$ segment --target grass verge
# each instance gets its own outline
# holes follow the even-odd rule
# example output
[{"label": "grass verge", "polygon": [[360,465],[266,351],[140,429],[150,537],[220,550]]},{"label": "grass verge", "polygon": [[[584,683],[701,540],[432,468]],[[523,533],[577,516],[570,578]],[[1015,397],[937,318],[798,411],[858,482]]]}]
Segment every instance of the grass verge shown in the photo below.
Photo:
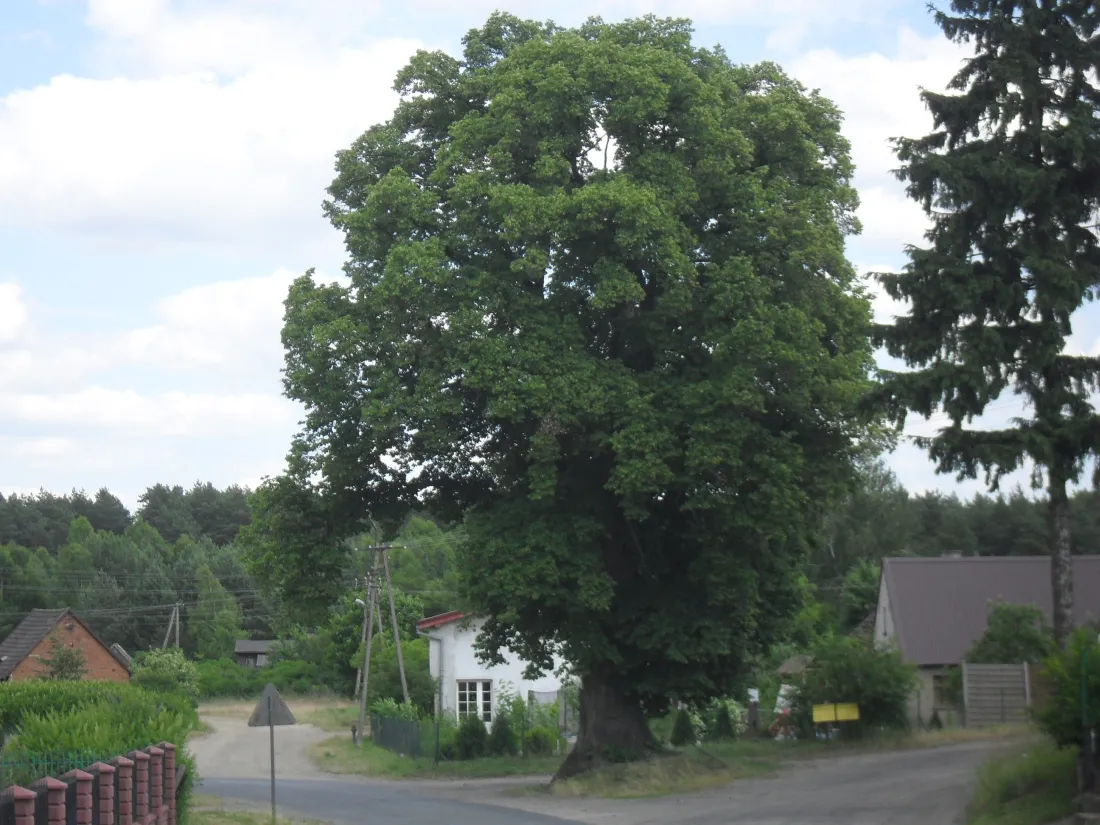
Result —
[{"label": "grass verge", "polygon": [[[353,706],[347,699],[326,697],[300,697],[288,696],[284,699],[299,723],[318,724],[318,720],[332,720],[325,723],[333,725],[344,718],[341,714],[350,713]],[[201,703],[198,710],[200,716],[209,718],[248,719],[254,710],[259,697],[255,699],[245,700],[239,699],[211,700]],[[350,721],[346,727],[324,727],[325,730],[344,730],[350,727]]]},{"label": "grass verge", "polygon": [[328,705],[321,705],[305,711],[297,717],[299,722],[313,725],[325,731],[349,733],[351,727],[358,724],[359,710],[356,705],[347,702]]},{"label": "grass verge", "polygon": [[1048,741],[1029,742],[1020,752],[991,759],[979,769],[976,788],[967,812],[967,825],[1039,825],[1068,817],[1074,813],[1076,790],[1076,751],[1071,749],[1058,750]]},{"label": "grass verge", "polygon": [[560,757],[532,757],[528,758],[496,757],[465,761],[441,762],[437,764],[426,758],[410,759],[377,746],[367,740],[361,748],[353,746],[349,736],[326,740],[313,746],[308,755],[321,770],[337,774],[351,774],[398,779],[451,779],[494,778],[516,776],[542,776],[552,774],[560,764]]},{"label": "grass verge", "polygon": [[[250,806],[240,803],[229,803],[218,797],[196,794],[193,799],[192,806],[188,814],[188,822],[192,825],[273,825],[269,811],[261,811],[258,807]],[[278,817],[277,825],[322,825],[321,821],[311,819]]]}]

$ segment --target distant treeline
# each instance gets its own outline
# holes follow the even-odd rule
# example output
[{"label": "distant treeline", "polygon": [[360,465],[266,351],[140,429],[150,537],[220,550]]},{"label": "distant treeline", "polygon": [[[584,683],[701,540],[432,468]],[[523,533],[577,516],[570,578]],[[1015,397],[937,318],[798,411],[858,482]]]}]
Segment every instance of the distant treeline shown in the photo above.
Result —
[{"label": "distant treeline", "polygon": [[209,483],[196,483],[191,489],[161,484],[152,485],[140,496],[138,512],[131,514],[118,497],[103,487],[92,497],[80,489],[61,496],[45,491],[33,495],[0,497],[0,544],[14,543],[29,548],[43,548],[54,553],[66,543],[71,522],[82,515],[96,529],[120,535],[132,524],[136,516],[155,528],[164,539],[172,543],[184,534],[196,539],[204,538],[219,546],[232,543],[241,527],[248,524],[250,520],[246,489],[235,485],[222,490]]}]

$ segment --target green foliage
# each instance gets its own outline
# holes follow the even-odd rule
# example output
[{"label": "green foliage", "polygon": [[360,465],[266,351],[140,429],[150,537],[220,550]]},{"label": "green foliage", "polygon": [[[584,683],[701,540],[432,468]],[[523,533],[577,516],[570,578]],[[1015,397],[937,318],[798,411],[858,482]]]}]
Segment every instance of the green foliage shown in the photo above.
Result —
[{"label": "green foliage", "polygon": [[796,723],[804,735],[812,728],[812,705],[828,703],[855,703],[859,705],[860,719],[858,723],[846,723],[842,729],[856,735],[869,731],[888,730],[904,730],[908,729],[907,708],[908,700],[916,685],[915,669],[903,663],[899,653],[893,650],[877,650],[862,641],[849,637],[838,637],[826,641],[812,651],[813,663],[795,683],[796,689],[792,711]]},{"label": "green foliage", "polygon": [[686,708],[681,708],[676,712],[674,724],[670,737],[670,744],[679,747],[695,744],[697,740],[697,731],[690,714]]},{"label": "green foliage", "polygon": [[861,623],[876,609],[880,590],[881,569],[878,563],[865,559],[860,559],[844,576],[842,594],[842,631],[850,631]]},{"label": "green foliage", "polygon": [[[411,701],[424,714],[432,714],[438,683],[430,676],[428,639],[417,639],[403,643],[402,650],[407,684]],[[368,686],[368,701],[373,703],[378,700],[387,698],[396,701],[403,701],[396,647],[391,641],[387,644],[385,639],[376,639],[372,651],[370,676]],[[362,662],[361,651],[354,660]]]},{"label": "green foliage", "polygon": [[403,703],[391,698],[386,698],[374,702],[371,706],[371,712],[381,717],[403,721],[416,722],[420,720],[421,714],[416,705]]},{"label": "green foliage", "polygon": [[1007,664],[1037,663],[1045,660],[1053,651],[1053,640],[1044,612],[1032,605],[1022,605],[999,601],[990,606],[987,627],[981,638],[977,640],[967,655],[967,661],[974,663]]},{"label": "green foliage", "polygon": [[231,659],[195,662],[197,674],[199,696],[204,699],[217,698],[256,698],[268,682],[272,682],[281,693],[301,695],[326,692],[326,688],[321,679],[320,669],[312,663],[299,660],[280,660],[265,668],[244,668]]},{"label": "green foliage", "polygon": [[555,728],[543,726],[530,728],[526,733],[524,741],[524,753],[528,756],[548,756],[554,753],[559,736]]},{"label": "green foliage", "polygon": [[59,631],[55,629],[49,636],[50,652],[39,659],[41,678],[46,680],[69,681],[79,681],[87,674],[86,659],[82,649],[74,644],[70,646],[66,645]]},{"label": "green foliage", "polygon": [[488,743],[488,750],[491,755],[501,756],[508,755],[516,755],[518,751],[516,733],[513,729],[512,716],[508,710],[503,709],[495,713],[490,729]]},{"label": "green foliage", "polygon": [[1087,697],[1086,713],[1089,726],[1100,726],[1100,646],[1096,641],[1096,628],[1079,628],[1069,637],[1063,650],[1057,651],[1045,660],[1046,671],[1051,683],[1052,693],[1037,715],[1040,725],[1060,747],[1080,745],[1082,736],[1082,663],[1085,668],[1084,678]]},{"label": "green foliage", "polygon": [[[649,18],[563,30],[497,13],[467,38],[463,58],[421,52],[400,75],[401,102],[391,122],[373,127],[339,155],[326,213],[346,237],[350,285],[320,285],[307,273],[289,291],[283,332],[287,393],[306,406],[306,424],[290,451],[288,473],[257,490],[255,571],[293,604],[331,604],[349,553],[340,540],[357,532],[367,514],[393,529],[416,501],[447,522],[464,518],[467,537],[458,550],[464,597],[486,622],[480,650],[490,662],[506,647],[545,672],[558,648],[586,680],[607,686],[624,703],[666,708],[670,695],[700,700],[734,687],[750,657],[777,640],[799,605],[796,578],[808,544],[845,483],[868,424],[857,407],[868,385],[870,306],[844,253],[845,237],[857,228],[851,163],[837,108],[768,64],[735,67],[721,51],[693,48],[689,23]],[[588,159],[605,132],[615,141],[605,170]]]},{"label": "green foliage", "polygon": [[[109,700],[119,701],[141,695],[140,689],[131,685],[108,682],[90,681],[68,682],[53,681],[47,682],[26,681],[0,683],[0,733],[7,736],[18,730],[25,716],[30,715],[41,716],[51,712],[66,714]],[[46,748],[52,751],[58,748]]]},{"label": "green foliage", "polygon": [[455,737],[455,747],[457,759],[464,760],[480,758],[488,755],[489,749],[489,736],[484,723],[477,715],[472,714],[463,717],[460,722]]},{"label": "green foliage", "polygon": [[166,740],[182,748],[188,734],[197,727],[198,717],[193,707],[187,702],[173,702],[166,698],[135,689],[133,692],[68,711],[55,710],[40,714],[28,713],[22,717],[15,748],[31,752],[84,749],[100,753],[121,754]]},{"label": "green foliage", "polygon": [[[1006,7],[983,0],[953,0],[950,12],[936,12],[935,19],[950,40],[969,43],[972,51],[944,94],[926,91],[920,94],[931,115],[934,131],[920,138],[895,140],[900,176],[932,222],[926,245],[907,248],[910,261],[902,272],[879,275],[889,297],[908,303],[908,312],[892,324],[876,328],[876,339],[906,370],[888,374],[883,396],[900,422],[909,410],[927,418],[941,409],[950,420],[933,438],[920,439],[941,472],[974,478],[981,470],[994,487],[1002,476],[1034,463],[1036,486],[1045,478],[1055,538],[1049,548],[1054,589],[1054,631],[1060,641],[1072,629],[1068,489],[1100,449],[1100,428],[1093,394],[1100,380],[1100,358],[1073,353],[1071,317],[1100,290],[1100,244],[1094,230],[1100,192],[1091,152],[1082,150],[1100,140],[1100,126],[1092,106],[1081,103],[1100,96],[1094,73],[1094,5],[1085,1],[1015,4]],[[1000,429],[967,425],[1009,391],[1021,397],[1026,413]]]},{"label": "green foliage", "polygon": [[734,725],[728,706],[724,704],[719,704],[715,712],[713,726],[708,728],[708,738],[714,741],[728,741],[733,740],[736,736]]},{"label": "green foliage", "polygon": [[1048,742],[1032,742],[1019,752],[996,756],[986,762],[978,769],[977,780],[966,818],[967,825],[1031,825],[1067,820],[1073,816],[1077,794],[1076,779],[1076,749],[1058,749]]},{"label": "green foliage", "polygon": [[131,672],[131,684],[154,693],[182,693],[194,702],[198,700],[200,693],[198,670],[195,664],[187,659],[181,650],[173,648],[166,648],[142,652],[134,656]]}]

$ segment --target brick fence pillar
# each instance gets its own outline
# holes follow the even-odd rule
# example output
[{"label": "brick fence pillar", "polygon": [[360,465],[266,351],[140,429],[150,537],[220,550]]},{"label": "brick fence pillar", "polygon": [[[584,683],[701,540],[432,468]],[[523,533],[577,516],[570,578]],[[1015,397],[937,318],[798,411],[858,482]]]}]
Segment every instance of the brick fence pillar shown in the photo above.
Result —
[{"label": "brick fence pillar", "polygon": [[113,825],[115,821],[116,794],[115,779],[116,767],[100,762],[90,766],[96,772],[99,791],[99,822],[103,825]]},{"label": "brick fence pillar", "polygon": [[149,815],[150,821],[161,825],[164,821],[164,801],[163,797],[164,781],[164,752],[160,747],[150,746],[144,749],[150,758],[148,783],[150,800]]},{"label": "brick fence pillar", "polygon": [[150,756],[142,751],[133,751],[127,755],[134,763],[135,809],[133,813],[133,825],[145,825],[146,819],[149,813],[149,770]]},{"label": "brick fence pillar", "polygon": [[[65,795],[67,787],[66,783],[53,777],[47,777],[38,780],[30,785],[30,789],[40,794],[44,792],[48,795],[47,820],[48,825],[66,825],[66,806]],[[46,823],[36,823],[36,825],[46,825]]]},{"label": "brick fence pillar", "polygon": [[164,787],[163,791],[165,802],[166,817],[163,821],[164,825],[176,825],[176,798],[177,794],[176,783],[176,745],[164,741],[160,746],[164,752]]},{"label": "brick fence pillar", "polygon": [[75,825],[91,825],[92,819],[92,788],[93,778],[91,774],[80,770],[72,770],[61,778],[67,782],[72,782],[76,784],[75,805]]},{"label": "brick fence pillar", "polygon": [[128,758],[119,756],[109,760],[109,765],[114,767],[116,771],[115,778],[115,802],[118,821],[118,825],[133,825],[133,798],[134,778],[133,774],[134,762]]},{"label": "brick fence pillar", "polygon": [[14,825],[35,825],[35,801],[37,796],[34,791],[18,786],[11,786],[4,791],[14,800]]}]

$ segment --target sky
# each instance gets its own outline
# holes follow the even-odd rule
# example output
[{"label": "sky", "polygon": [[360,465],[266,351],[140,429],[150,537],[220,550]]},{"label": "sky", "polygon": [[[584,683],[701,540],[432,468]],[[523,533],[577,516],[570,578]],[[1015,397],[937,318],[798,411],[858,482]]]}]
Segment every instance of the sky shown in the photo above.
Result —
[{"label": "sky", "polygon": [[[109,488],[131,506],[152,483],[250,485],[279,472],[302,409],[282,396],[280,329],[284,294],[291,279],[314,266],[322,278],[340,274],[343,240],[320,214],[336,151],[394,111],[393,77],[418,48],[459,52],[462,35],[496,10],[574,25],[593,14],[614,20],[646,13],[692,18],[699,46],[721,45],[735,62],[775,61],[810,88],[818,88],[842,108],[856,166],[863,234],[849,241],[849,258],[864,273],[903,266],[905,244],[921,242],[925,219],[890,172],[897,165],[887,142],[891,136],[924,134],[932,125],[918,98],[919,88],[942,89],[965,53],[936,30],[922,0],[505,0],[402,0],[2,0],[0,21],[0,493]],[[905,441],[887,460],[907,488],[974,494],[982,485],[937,475],[922,451]],[[1079,312],[1072,349],[1100,354],[1100,306]],[[1012,400],[994,404],[981,424],[995,427],[1020,411]],[[914,419],[907,434],[931,434],[941,422]],[[876,296],[875,311],[883,319],[901,310]]]}]

